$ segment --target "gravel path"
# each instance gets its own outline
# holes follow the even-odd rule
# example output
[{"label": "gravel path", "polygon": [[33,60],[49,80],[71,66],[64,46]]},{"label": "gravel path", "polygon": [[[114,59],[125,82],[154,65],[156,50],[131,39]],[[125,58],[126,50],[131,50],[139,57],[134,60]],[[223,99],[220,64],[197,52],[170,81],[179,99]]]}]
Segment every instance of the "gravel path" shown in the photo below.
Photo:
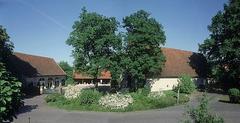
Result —
[{"label": "gravel path", "polygon": [[[20,111],[17,117],[14,121],[14,123],[29,123],[29,119],[31,123],[177,123],[182,119],[182,115],[184,111],[184,105],[176,106],[160,109],[146,111],[142,111],[125,113],[120,113],[92,112],[70,111],[68,111],[47,106],[47,105],[44,101],[44,95],[36,96],[37,97],[29,98],[24,100],[25,105]],[[230,123],[236,123],[240,121],[240,104],[232,104],[220,102],[218,100],[221,95],[215,94],[208,94],[213,98],[210,102],[210,106],[213,111],[221,116],[224,116],[225,122]],[[189,105],[196,105],[198,102],[197,95],[191,99]]]}]

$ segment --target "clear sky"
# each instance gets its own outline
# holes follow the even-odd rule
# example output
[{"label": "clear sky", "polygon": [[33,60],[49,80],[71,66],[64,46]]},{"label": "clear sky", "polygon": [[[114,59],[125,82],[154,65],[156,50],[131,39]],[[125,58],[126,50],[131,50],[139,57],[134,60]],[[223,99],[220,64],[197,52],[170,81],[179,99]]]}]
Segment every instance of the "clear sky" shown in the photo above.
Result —
[{"label": "clear sky", "polygon": [[15,51],[38,55],[52,57],[58,62],[62,60],[67,61],[72,65],[73,59],[71,53],[72,48],[65,43],[72,29],[73,22],[78,19],[82,7],[85,6],[88,11],[95,12],[107,16],[115,16],[119,22],[122,22],[122,18],[141,9],[148,11],[157,21],[163,25],[166,37],[166,43],[165,47],[169,47],[193,51],[198,51],[198,44],[203,42],[203,40],[207,38],[209,34],[207,27],[211,22],[211,19],[218,11],[223,9],[223,4],[228,2],[225,0],[0,0],[0,25],[3,25],[6,29],[11,38],[11,40],[15,46]]}]

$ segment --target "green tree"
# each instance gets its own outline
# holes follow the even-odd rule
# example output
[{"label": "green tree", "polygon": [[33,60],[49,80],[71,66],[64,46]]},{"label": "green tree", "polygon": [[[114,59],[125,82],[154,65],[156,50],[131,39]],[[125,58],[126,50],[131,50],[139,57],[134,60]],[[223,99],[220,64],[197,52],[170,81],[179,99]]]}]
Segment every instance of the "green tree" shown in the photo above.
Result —
[{"label": "green tree", "polygon": [[101,72],[102,71],[108,69],[112,74],[112,81],[119,79],[118,72],[113,70],[118,69],[117,58],[118,54],[121,50],[122,42],[120,36],[116,34],[117,29],[119,24],[114,17],[108,17],[98,14],[94,12],[89,12],[84,8],[83,8],[79,18],[80,19],[74,22],[73,29],[66,43],[74,48],[73,55],[75,59],[74,66],[77,70],[81,72],[85,72],[90,75],[94,76],[94,83],[97,85],[96,81]]},{"label": "green tree", "polygon": [[165,44],[165,40],[166,38],[163,30],[163,26],[154,19],[155,18],[150,17],[150,14],[143,10],[140,10],[135,13],[125,17],[123,20],[123,27],[125,27],[127,31],[124,44],[125,48],[125,55],[126,53],[123,63],[125,63],[125,68],[128,80],[128,86],[129,86],[131,90],[135,90],[140,87],[143,87],[146,81],[147,76],[148,77],[153,77],[156,75],[160,75],[160,73],[165,61],[165,58],[161,50],[161,46]]},{"label": "green tree", "polygon": [[8,56],[11,55],[12,51],[14,47],[13,44],[10,40],[10,38],[7,33],[5,28],[3,28],[0,24],[0,62],[1,62],[5,61]]},{"label": "green tree", "polygon": [[182,93],[190,94],[195,91],[196,87],[195,83],[193,82],[191,76],[187,75],[181,75],[179,78],[178,82],[179,82],[177,87],[174,88],[174,91],[178,92],[178,90],[181,94]]},{"label": "green tree", "polygon": [[70,84],[74,84],[73,75],[73,67],[68,64],[69,63],[65,61],[61,61],[60,60],[59,65],[64,71],[67,75],[67,78],[65,84],[66,82],[66,85]]},{"label": "green tree", "polygon": [[0,27],[0,122],[2,122],[4,120],[13,120],[14,113],[21,104],[20,94],[21,82],[17,81],[15,77],[13,77],[6,67],[6,62],[7,58],[11,55],[13,47],[13,45],[9,38],[8,34],[6,33],[6,29],[4,29],[1,25]]},{"label": "green tree", "polygon": [[73,70],[72,66],[69,65],[68,62],[64,61],[60,61],[59,64],[60,67],[67,73],[71,73],[72,75],[72,70]]},{"label": "green tree", "polygon": [[17,81],[16,78],[11,75],[6,69],[3,63],[0,63],[0,122],[2,122],[2,120],[8,120],[12,121],[13,120],[13,116],[15,116],[15,113],[18,108],[22,103],[21,102],[21,93],[20,95],[21,82]]},{"label": "green tree", "polygon": [[[212,70],[209,76],[215,78],[215,80],[222,82],[231,86],[237,83],[240,73],[240,18],[240,0],[230,0],[229,3],[224,5],[224,9],[223,11],[219,11],[212,19],[212,23],[208,27],[210,34],[209,38],[205,40],[203,44],[199,45],[199,51],[205,55],[210,65]],[[225,85],[225,87],[229,87],[227,86]]]}]

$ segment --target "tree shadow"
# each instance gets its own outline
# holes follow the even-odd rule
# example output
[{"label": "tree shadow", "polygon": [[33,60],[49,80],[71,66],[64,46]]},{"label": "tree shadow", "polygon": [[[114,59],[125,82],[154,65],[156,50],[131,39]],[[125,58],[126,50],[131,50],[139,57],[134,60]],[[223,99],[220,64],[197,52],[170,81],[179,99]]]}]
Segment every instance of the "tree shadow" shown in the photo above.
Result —
[{"label": "tree shadow", "polygon": [[198,76],[198,77],[205,78],[206,78],[209,72],[209,66],[208,66],[206,58],[201,54],[199,53],[193,53],[189,58],[189,64],[195,71]]},{"label": "tree shadow", "polygon": [[23,76],[26,77],[34,77],[38,75],[39,75],[39,74],[35,67],[32,66],[29,62],[25,61],[24,60],[20,58],[15,55],[12,55],[9,59],[9,68],[13,74],[15,74],[20,80],[24,79]]},{"label": "tree shadow", "polygon": [[230,103],[232,102],[225,100],[220,100],[222,99],[218,100],[219,102],[232,104],[234,103]]},{"label": "tree shadow", "polygon": [[26,94],[27,95],[35,96],[39,94],[39,92],[35,91],[38,89],[33,88],[32,84],[34,83],[30,83],[27,85],[25,84],[26,78],[28,78],[35,77],[39,75],[39,73],[36,68],[29,63],[30,62],[24,61],[28,58],[22,58],[18,56],[13,54],[8,59],[7,67],[11,72],[18,80],[22,82],[22,92]]},{"label": "tree shadow", "polygon": [[16,115],[18,115],[24,113],[30,112],[34,110],[35,109],[37,109],[38,105],[25,105],[21,107],[20,107],[18,111],[17,110]]}]

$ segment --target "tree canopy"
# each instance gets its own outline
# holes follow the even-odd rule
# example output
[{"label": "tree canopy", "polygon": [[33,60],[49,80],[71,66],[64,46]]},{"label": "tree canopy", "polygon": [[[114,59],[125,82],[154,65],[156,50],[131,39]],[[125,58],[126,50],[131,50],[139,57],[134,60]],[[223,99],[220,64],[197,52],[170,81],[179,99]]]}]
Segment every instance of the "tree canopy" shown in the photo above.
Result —
[{"label": "tree canopy", "polygon": [[12,41],[11,43],[10,38],[7,33],[5,28],[3,28],[0,24],[0,61],[6,60],[7,57],[11,54],[14,47]]},{"label": "tree canopy", "polygon": [[209,38],[205,40],[203,44],[199,45],[199,51],[205,55],[212,69],[210,76],[214,78],[219,81],[223,82],[232,83],[230,84],[236,83],[240,76],[240,21],[240,0],[230,0],[229,3],[224,5],[224,9],[223,11],[219,11],[212,19],[212,23],[208,27],[210,34]]},{"label": "tree canopy", "polygon": [[114,17],[108,17],[92,12],[88,12],[84,7],[78,21],[75,22],[73,26],[73,30],[70,35],[69,39],[67,40],[67,44],[73,46],[73,55],[75,59],[74,66],[77,70],[81,72],[85,72],[97,78],[101,71],[106,70],[111,71],[112,81],[120,83],[119,82],[123,79],[127,80],[127,86],[134,90],[135,90],[139,87],[143,87],[146,81],[146,77],[154,77],[155,75],[159,75],[164,64],[165,58],[161,51],[161,46],[165,44],[165,40],[166,38],[163,30],[163,26],[150,16],[150,14],[145,11],[141,10],[135,13],[125,17],[123,20],[123,26],[127,31],[124,36],[118,32],[119,24]]},{"label": "tree canopy", "polygon": [[[73,30],[70,35],[69,39],[67,40],[67,44],[72,46],[74,48],[73,53],[73,57],[75,58],[74,65],[77,70],[83,72],[85,72],[91,75],[96,79],[98,75],[100,75],[101,71],[106,70],[106,69],[111,71],[112,75],[116,75],[116,71],[113,71],[116,65],[117,65],[116,56],[121,49],[121,38],[116,32],[119,24],[114,17],[108,17],[98,14],[94,12],[89,12],[84,8],[83,8],[79,18],[79,20],[75,21],[74,25],[73,26]],[[112,79],[118,79],[114,76],[112,76]]]},{"label": "tree canopy", "polygon": [[125,49],[126,57],[123,59],[126,64],[126,72],[128,75],[128,80],[131,88],[141,87],[146,83],[144,83],[147,77],[154,77],[154,75],[160,75],[160,73],[165,61],[165,58],[161,51],[161,46],[165,44],[165,40],[166,38],[163,30],[163,26],[153,18],[152,17],[151,18],[149,13],[143,10],[141,10],[134,13],[129,16],[126,16],[123,20],[123,26],[127,31],[125,41]]},{"label": "tree canopy", "polygon": [[69,63],[65,61],[61,61],[60,60],[59,65],[65,72],[72,72],[73,68],[68,64]]},{"label": "tree canopy", "polygon": [[60,60],[59,65],[64,71],[67,75],[67,78],[65,82],[66,85],[70,84],[74,84],[73,75],[73,67],[68,64],[69,63],[65,61],[61,61]]}]

